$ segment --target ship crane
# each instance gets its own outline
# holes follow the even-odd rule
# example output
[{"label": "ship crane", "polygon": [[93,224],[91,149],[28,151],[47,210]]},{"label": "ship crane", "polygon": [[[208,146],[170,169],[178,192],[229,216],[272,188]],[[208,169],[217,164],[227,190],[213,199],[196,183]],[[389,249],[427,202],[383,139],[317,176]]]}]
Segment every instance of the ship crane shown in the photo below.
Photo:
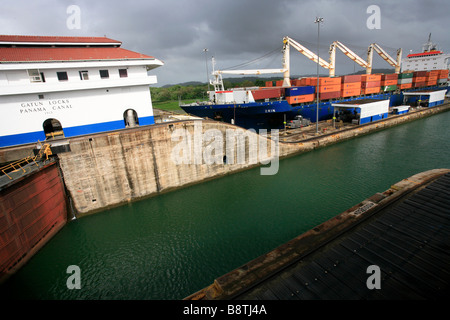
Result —
[{"label": "ship crane", "polygon": [[324,68],[330,70],[334,67],[330,63],[319,57],[314,53],[294,40],[286,36],[283,39],[283,45],[284,43],[283,50],[284,53],[283,58],[283,69],[285,69],[284,76],[283,86],[290,86],[290,67],[289,69],[290,61],[290,46],[294,47],[298,51],[303,54],[308,58],[313,61],[320,64],[319,65]]},{"label": "ship crane", "polygon": [[[372,68],[373,52],[374,50],[386,61],[392,66],[395,68],[395,73],[400,73],[402,51],[400,47],[397,51],[397,55],[396,60],[391,57],[391,56],[387,54],[385,50],[381,48],[378,44],[374,43],[373,43],[369,46],[368,51],[368,61],[370,69],[370,73]],[[366,73],[370,74],[369,72]]]},{"label": "ship crane", "polygon": [[217,91],[223,91],[224,89],[223,85],[222,74],[246,75],[254,75],[269,74],[284,73],[286,70],[282,68],[280,69],[260,69],[238,70],[214,70],[215,64],[214,56],[212,59],[213,66],[213,70],[212,75],[214,76],[214,80],[210,81],[210,84],[214,86],[216,92]]},{"label": "ship crane", "polygon": [[358,64],[362,67],[366,69],[366,73],[370,75],[372,69],[371,64],[369,61],[367,62],[357,55],[351,50],[339,41],[335,41],[331,44],[330,49],[330,62],[331,66],[329,74],[331,78],[335,76],[335,61],[336,47],[340,49],[345,55]]}]

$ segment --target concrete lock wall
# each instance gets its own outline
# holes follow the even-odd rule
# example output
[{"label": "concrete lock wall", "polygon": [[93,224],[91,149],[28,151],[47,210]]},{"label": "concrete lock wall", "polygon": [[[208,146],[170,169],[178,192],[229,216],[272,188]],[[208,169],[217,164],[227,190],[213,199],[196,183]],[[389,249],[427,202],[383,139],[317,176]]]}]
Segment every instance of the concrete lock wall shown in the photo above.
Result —
[{"label": "concrete lock wall", "polygon": [[[299,150],[296,145],[279,144],[262,136],[259,132],[254,132],[224,123],[198,120],[169,123],[74,139],[70,141],[71,152],[59,154],[60,164],[66,185],[78,214],[90,213],[127,202],[209,179],[254,166],[269,167],[272,157],[283,157]],[[245,145],[242,144],[238,137],[245,137]],[[240,146],[244,146],[244,157],[239,158],[242,153]],[[206,163],[214,159],[214,163]]]}]

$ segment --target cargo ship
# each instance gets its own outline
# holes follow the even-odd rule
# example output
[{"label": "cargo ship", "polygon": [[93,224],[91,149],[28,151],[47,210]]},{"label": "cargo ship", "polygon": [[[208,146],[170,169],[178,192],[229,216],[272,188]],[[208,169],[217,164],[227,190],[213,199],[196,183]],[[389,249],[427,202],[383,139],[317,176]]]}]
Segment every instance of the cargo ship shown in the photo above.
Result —
[{"label": "cargo ship", "polygon": [[[231,123],[249,129],[268,129],[283,128],[286,123],[299,115],[314,122],[333,118],[333,104],[365,99],[389,100],[389,107],[400,106],[409,102],[413,104],[428,102],[412,95],[405,96],[403,92],[427,92],[435,90],[448,90],[449,67],[447,62],[449,56],[437,50],[429,38],[428,43],[424,45],[423,52],[418,54],[409,54],[405,59],[401,59],[402,50],[398,49],[396,59],[392,58],[378,45],[374,43],[369,46],[367,61],[359,57],[343,44],[337,41],[330,46],[330,62],[325,61],[291,38],[283,37],[283,65],[281,69],[215,71],[213,57],[213,79],[209,82],[214,86],[214,90],[208,92],[209,101],[179,105],[186,113],[201,117]],[[289,50],[291,46],[324,68],[329,69],[329,77],[306,77],[291,80],[289,69]],[[261,74],[264,73],[284,73],[283,80],[265,82],[265,87],[236,88],[225,90],[221,74]],[[366,69],[366,74],[355,74],[335,77],[335,56],[336,48],[340,49],[347,56]],[[372,52],[376,52],[396,70],[394,74],[372,74]],[[427,63],[430,58],[434,63]],[[405,102],[406,96],[410,100]]]}]

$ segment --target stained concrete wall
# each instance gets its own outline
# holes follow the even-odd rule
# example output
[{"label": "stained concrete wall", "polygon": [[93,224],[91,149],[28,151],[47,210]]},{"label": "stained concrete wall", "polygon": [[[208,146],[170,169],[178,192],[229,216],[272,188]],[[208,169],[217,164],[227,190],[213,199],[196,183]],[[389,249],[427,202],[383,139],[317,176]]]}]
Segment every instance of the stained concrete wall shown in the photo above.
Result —
[{"label": "stained concrete wall", "polygon": [[[60,164],[66,185],[78,214],[90,213],[130,201],[157,194],[170,190],[255,166],[268,169],[277,169],[276,156],[282,157],[297,151],[297,145],[278,144],[253,132],[224,123],[198,120],[162,124],[72,139],[70,141],[71,152],[59,154]],[[244,146],[244,153],[238,151],[239,146]],[[238,139],[245,136],[245,145]],[[205,163],[210,160],[216,160],[211,164]],[[239,158],[243,153],[246,158]],[[269,164],[261,164],[265,161]]]}]

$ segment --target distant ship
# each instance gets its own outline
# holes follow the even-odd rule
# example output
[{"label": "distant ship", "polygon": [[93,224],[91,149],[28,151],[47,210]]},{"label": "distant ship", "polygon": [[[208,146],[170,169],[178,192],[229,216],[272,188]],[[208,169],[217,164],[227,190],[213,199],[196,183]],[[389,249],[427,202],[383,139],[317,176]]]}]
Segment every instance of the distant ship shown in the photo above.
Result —
[{"label": "distant ship", "polygon": [[[374,43],[369,46],[367,61],[361,58],[340,42],[336,41],[330,46],[330,62],[325,61],[303,46],[296,41],[288,37],[283,38],[283,67],[279,69],[215,71],[213,59],[213,73],[214,79],[210,82],[214,87],[214,91],[209,91],[209,101],[179,105],[186,113],[202,117],[235,124],[248,129],[271,128],[283,128],[285,123],[300,115],[315,122],[318,114],[319,121],[333,118],[333,110],[332,103],[338,103],[362,99],[390,100],[390,107],[402,105],[404,101],[403,91],[407,91],[448,89],[448,78],[449,74],[448,55],[436,50],[436,46],[431,44],[431,34],[428,41],[424,46],[422,53],[410,54],[405,59],[401,59],[402,50],[398,49],[396,59],[392,58],[378,45]],[[316,77],[291,79],[289,71],[289,50],[291,46],[324,68],[329,70],[329,77],[319,77],[319,85]],[[283,80],[275,81],[267,81],[265,87],[237,88],[225,90],[223,85],[222,74],[261,74],[264,73],[284,73]],[[366,69],[366,74],[335,77],[335,52],[337,47],[347,56]],[[372,74],[372,57],[374,50],[396,70],[394,74]]]}]

